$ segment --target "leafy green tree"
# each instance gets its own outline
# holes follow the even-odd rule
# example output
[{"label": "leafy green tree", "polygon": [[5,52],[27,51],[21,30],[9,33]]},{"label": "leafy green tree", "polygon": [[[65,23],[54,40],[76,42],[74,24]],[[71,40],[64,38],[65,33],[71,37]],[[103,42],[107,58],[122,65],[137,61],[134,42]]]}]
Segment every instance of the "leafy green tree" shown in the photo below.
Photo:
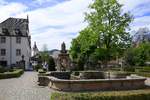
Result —
[{"label": "leafy green tree", "polygon": [[[84,57],[87,59],[85,60],[89,59],[90,55],[92,55],[92,57],[96,57],[97,59],[102,61],[107,67],[107,62],[112,59],[116,56],[123,54],[124,49],[128,48],[130,46],[131,40],[129,33],[128,34],[127,29],[129,29],[129,25],[133,18],[132,17],[130,14],[131,13],[122,13],[121,9],[122,5],[121,5],[116,1],[118,0],[95,0],[94,3],[89,6],[90,10],[91,9],[89,13],[86,13],[86,15],[85,19],[88,23],[89,24],[86,28],[81,31],[79,35],[76,39],[80,45],[80,52],[75,50],[72,45],[70,52],[74,51],[74,55],[77,54],[83,55],[84,53]],[[74,44],[74,41],[71,43]],[[91,46],[93,47],[95,48],[91,48]],[[71,54],[73,57],[72,53]]]},{"label": "leafy green tree", "polygon": [[143,43],[139,44],[139,46],[135,48],[136,47],[131,47],[130,49],[126,51],[125,56],[125,60],[128,65],[133,66],[137,65],[138,66],[144,66],[146,61],[149,61],[150,59],[150,43],[148,42]]},{"label": "leafy green tree", "polygon": [[125,52],[124,56],[124,59],[127,66],[135,66],[137,61],[136,62],[137,58],[135,56],[136,53],[138,53],[134,51],[136,51],[135,48],[130,48]]},{"label": "leafy green tree", "polygon": [[48,52],[44,51],[42,52],[40,52],[41,60],[43,62],[48,61],[49,60],[49,56]]},{"label": "leafy green tree", "polygon": [[80,45],[77,39],[73,39],[72,44],[72,45],[69,52],[70,52],[70,53],[72,60],[76,62],[78,57],[79,57],[80,52],[81,54]]},{"label": "leafy green tree", "polygon": [[55,71],[56,70],[55,67],[55,62],[52,56],[49,56],[48,65],[48,70],[51,71]]}]

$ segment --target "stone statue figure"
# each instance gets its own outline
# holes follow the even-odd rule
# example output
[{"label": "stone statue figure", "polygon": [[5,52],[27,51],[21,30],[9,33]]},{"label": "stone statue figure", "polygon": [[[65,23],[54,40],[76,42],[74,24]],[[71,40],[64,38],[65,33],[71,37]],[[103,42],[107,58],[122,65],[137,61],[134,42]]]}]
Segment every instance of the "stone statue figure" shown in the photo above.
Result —
[{"label": "stone statue figure", "polygon": [[64,42],[61,44],[61,53],[67,53],[66,46]]},{"label": "stone statue figure", "polygon": [[56,66],[57,70],[58,71],[69,71],[70,69],[70,61],[69,54],[67,52],[65,43],[63,42],[61,45],[61,51],[59,55],[58,54],[57,63],[57,68]]}]

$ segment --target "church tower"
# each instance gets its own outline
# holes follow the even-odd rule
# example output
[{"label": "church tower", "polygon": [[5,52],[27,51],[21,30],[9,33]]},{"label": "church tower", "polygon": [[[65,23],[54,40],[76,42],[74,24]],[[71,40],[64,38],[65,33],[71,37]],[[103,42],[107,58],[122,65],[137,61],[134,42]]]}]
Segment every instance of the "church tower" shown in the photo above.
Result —
[{"label": "church tower", "polygon": [[36,42],[34,42],[33,51],[32,56],[37,56],[35,55],[39,54],[39,51],[37,47]]}]

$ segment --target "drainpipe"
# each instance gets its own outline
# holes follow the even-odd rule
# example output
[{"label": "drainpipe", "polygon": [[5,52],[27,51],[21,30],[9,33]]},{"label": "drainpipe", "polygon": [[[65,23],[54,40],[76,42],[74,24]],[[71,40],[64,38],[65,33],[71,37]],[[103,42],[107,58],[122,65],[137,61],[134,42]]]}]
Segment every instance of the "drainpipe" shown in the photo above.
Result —
[{"label": "drainpipe", "polygon": [[10,35],[10,66],[11,68],[12,60],[12,39]]}]

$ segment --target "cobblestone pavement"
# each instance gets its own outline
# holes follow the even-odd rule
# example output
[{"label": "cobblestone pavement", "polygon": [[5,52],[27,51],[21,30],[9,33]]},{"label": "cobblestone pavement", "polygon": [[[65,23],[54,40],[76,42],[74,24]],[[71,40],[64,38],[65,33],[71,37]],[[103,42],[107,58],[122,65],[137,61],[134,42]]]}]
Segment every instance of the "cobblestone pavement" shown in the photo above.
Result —
[{"label": "cobblestone pavement", "polygon": [[38,84],[37,81],[37,73],[35,72],[26,72],[19,78],[6,79],[0,80],[0,100],[50,100],[50,94],[51,90],[47,87],[41,87],[36,84]]}]

